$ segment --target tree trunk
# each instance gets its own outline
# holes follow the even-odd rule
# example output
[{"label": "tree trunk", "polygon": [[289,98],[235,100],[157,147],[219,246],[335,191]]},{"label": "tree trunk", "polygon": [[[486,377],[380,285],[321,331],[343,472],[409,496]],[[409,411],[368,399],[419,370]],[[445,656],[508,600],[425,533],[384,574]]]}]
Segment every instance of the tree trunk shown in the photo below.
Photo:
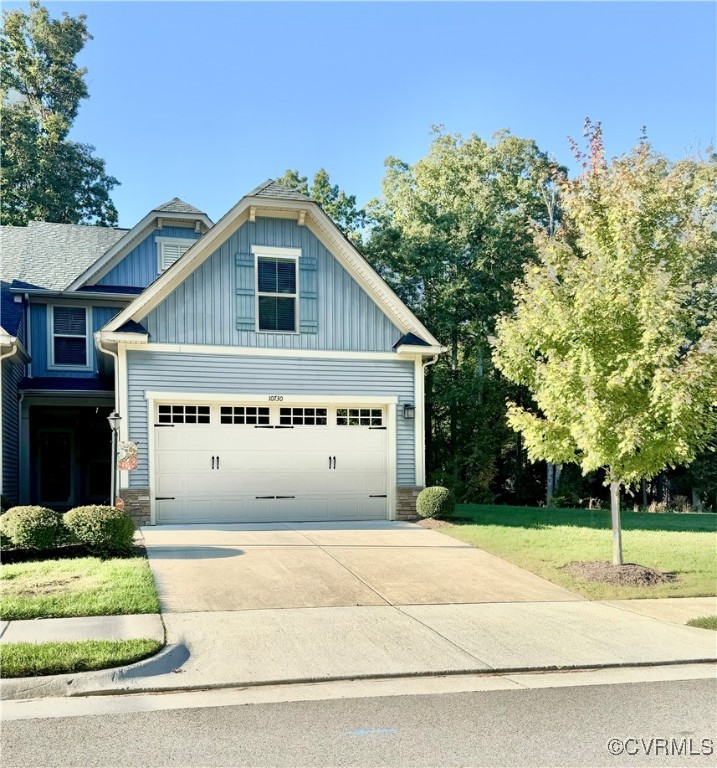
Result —
[{"label": "tree trunk", "polygon": [[452,332],[451,343],[451,366],[452,370],[450,406],[449,417],[449,434],[451,459],[452,475],[455,483],[458,479],[459,454],[458,445],[458,418],[459,405],[457,395],[458,363],[458,329],[454,328]]},{"label": "tree trunk", "polygon": [[562,464],[555,464],[554,467],[554,473],[553,492],[558,494],[561,474],[563,466]]},{"label": "tree trunk", "polygon": [[546,464],[546,470],[547,474],[546,481],[546,507],[550,508],[552,501],[554,486],[554,467],[553,463],[548,461]]},{"label": "tree trunk", "polygon": [[613,564],[618,565],[623,565],[623,559],[621,535],[620,512],[620,482],[612,480],[610,484],[611,512],[612,519],[613,541]]},{"label": "tree trunk", "polygon": [[648,505],[647,498],[647,484],[645,478],[641,478],[641,483],[642,505],[643,509],[646,509]]},{"label": "tree trunk", "polygon": [[700,490],[694,487],[692,489],[692,506],[694,511],[699,512],[703,512],[703,507]]}]

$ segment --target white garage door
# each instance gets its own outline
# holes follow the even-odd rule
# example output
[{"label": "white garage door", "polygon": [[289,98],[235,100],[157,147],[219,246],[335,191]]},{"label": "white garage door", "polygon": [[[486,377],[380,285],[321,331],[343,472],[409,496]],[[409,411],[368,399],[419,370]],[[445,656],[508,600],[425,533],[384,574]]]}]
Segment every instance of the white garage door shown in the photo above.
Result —
[{"label": "white garage door", "polygon": [[385,408],[358,406],[306,406],[234,404],[193,405],[174,402],[155,406],[155,506],[157,523],[296,521],[386,519],[388,511],[387,490],[387,429]]}]

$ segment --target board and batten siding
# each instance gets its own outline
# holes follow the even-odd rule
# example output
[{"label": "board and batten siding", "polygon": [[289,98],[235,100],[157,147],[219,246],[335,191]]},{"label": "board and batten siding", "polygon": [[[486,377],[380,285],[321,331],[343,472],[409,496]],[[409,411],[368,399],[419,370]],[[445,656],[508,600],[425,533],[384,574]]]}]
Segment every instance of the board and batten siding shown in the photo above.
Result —
[{"label": "board and batten siding", "polygon": [[191,353],[141,352],[129,350],[127,354],[129,439],[138,443],[138,468],[128,473],[130,488],[147,488],[149,483],[148,430],[148,403],[144,396],[146,391],[177,392],[177,402],[182,402],[182,393],[236,394],[239,403],[242,395],[282,394],[290,403],[290,395],[310,395],[345,396],[348,403],[353,396],[386,396],[398,398],[396,431],[397,447],[397,485],[411,485],[415,484],[415,438],[414,421],[402,418],[403,405],[414,401],[414,362],[404,360],[336,360],[282,357],[277,358]]},{"label": "board and batten siding", "polygon": [[[308,228],[288,219],[258,217],[255,222],[246,222],[156,308],[140,321],[147,329],[153,343],[176,343],[290,349],[360,351],[390,351],[402,334]],[[317,331],[292,334],[268,333],[237,329],[237,254],[250,254],[252,245],[301,248],[302,254],[317,259]]]},{"label": "board and batten siding", "polygon": [[41,303],[32,303],[30,307],[30,345],[29,352],[32,358],[32,373],[34,377],[86,377],[96,375],[98,370],[98,353],[94,341],[93,334],[101,329],[116,315],[121,311],[123,307],[95,306],[90,308],[91,326],[88,343],[89,368],[79,370],[56,368],[50,368],[50,349],[48,307],[53,305]]},{"label": "board and batten siding", "polygon": [[168,226],[152,232],[96,283],[100,285],[111,286],[146,287],[158,277],[158,255],[156,237],[168,238],[170,237],[197,240],[201,235],[192,228]]},{"label": "board and batten siding", "polygon": [[18,386],[25,373],[25,365],[16,362],[17,358],[10,358],[3,361],[0,375],[2,379],[1,403],[2,411],[2,495],[11,505],[19,502],[19,419]]}]

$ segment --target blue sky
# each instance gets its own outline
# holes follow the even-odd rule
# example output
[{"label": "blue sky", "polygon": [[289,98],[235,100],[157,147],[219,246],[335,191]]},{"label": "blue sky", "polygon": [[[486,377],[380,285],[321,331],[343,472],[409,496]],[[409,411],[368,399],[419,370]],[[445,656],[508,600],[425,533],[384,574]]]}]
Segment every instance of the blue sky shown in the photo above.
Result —
[{"label": "blue sky", "polygon": [[176,195],[204,209],[216,220],[252,187],[292,166],[309,175],[323,165],[335,181],[363,203],[380,193],[384,159],[391,154],[412,163],[427,151],[432,124],[443,124],[447,130],[488,137],[501,127],[536,140],[542,148],[569,164],[567,134],[579,136],[585,116],[603,121],[608,151],[617,155],[633,146],[644,124],[656,147],[675,159],[715,143],[717,68],[715,45],[716,7],[710,3],[288,3],[97,2],[91,3],[51,2],[50,12],[85,13],[93,39],[79,57],[88,70],[90,99],[83,104],[71,137],[93,144],[122,185],[113,194],[123,226],[133,226],[150,208]]}]

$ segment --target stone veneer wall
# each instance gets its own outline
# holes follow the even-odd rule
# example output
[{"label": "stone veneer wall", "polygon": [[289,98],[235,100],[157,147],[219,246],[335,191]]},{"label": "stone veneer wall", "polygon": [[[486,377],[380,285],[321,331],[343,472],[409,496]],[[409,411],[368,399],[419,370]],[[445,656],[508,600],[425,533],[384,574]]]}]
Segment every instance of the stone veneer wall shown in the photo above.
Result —
[{"label": "stone veneer wall", "polygon": [[121,489],[119,496],[124,500],[125,504],[124,510],[132,519],[137,527],[150,524],[150,501],[148,488],[139,488],[127,489]]},{"label": "stone veneer wall", "polygon": [[405,486],[397,488],[396,520],[414,520],[418,518],[416,511],[416,500],[421,490],[423,490],[423,486]]}]

